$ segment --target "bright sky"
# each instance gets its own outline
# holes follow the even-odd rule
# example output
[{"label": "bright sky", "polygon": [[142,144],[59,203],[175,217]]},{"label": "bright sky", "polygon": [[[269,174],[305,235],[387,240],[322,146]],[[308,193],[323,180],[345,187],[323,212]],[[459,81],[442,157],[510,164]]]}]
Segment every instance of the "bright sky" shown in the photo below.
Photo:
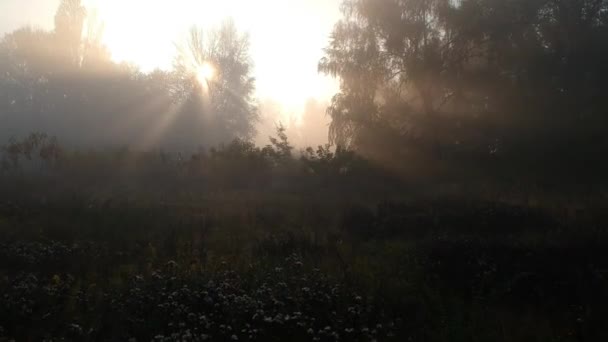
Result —
[{"label": "bright sky", "polygon": [[[341,0],[83,0],[90,11],[94,9],[101,20],[105,22],[106,28],[104,41],[109,47],[115,60],[135,63],[146,71],[156,68],[170,68],[174,52],[174,43],[184,38],[187,31],[194,24],[204,27],[213,27],[229,16],[233,19],[239,29],[250,34],[252,57],[255,65],[258,99],[274,99],[290,111],[299,111],[308,99],[328,100],[335,92],[338,86],[335,81],[317,73],[317,63],[323,54],[322,50],[327,44],[333,25],[340,18],[339,7]],[[53,18],[59,0],[0,0],[0,34],[27,24],[47,28],[52,28]]]}]

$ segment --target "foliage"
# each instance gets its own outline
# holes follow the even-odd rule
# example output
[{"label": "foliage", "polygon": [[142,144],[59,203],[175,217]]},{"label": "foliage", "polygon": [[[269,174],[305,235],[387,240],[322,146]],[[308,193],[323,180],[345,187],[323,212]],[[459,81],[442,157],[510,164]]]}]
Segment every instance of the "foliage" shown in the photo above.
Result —
[{"label": "foliage", "polygon": [[[231,136],[249,140],[255,135],[255,124],[258,118],[257,107],[253,95],[255,88],[255,79],[251,76],[252,66],[251,58],[249,54],[249,40],[247,35],[238,32],[235,25],[232,21],[226,21],[218,29],[210,31],[207,35],[202,29],[192,27],[186,44],[177,46],[178,50],[174,63],[173,76],[174,81],[171,85],[171,91],[175,101],[200,101],[198,111],[210,117],[208,121],[215,126],[208,131],[221,136]],[[213,68],[213,75],[202,84],[198,74],[203,66]]]},{"label": "foliage", "polygon": [[359,0],[343,1],[343,19],[335,25],[330,43],[318,67],[321,72],[339,77],[342,90],[334,97],[328,113],[332,118],[330,137],[336,144],[353,148],[370,157],[377,156],[387,164],[403,158],[409,163],[424,163],[431,169],[439,169],[438,163],[447,163],[449,172],[462,167],[491,169],[499,172],[508,169],[522,174],[543,173],[549,169],[570,177],[591,165],[598,169],[595,180],[606,166],[600,157],[608,145],[601,133],[606,126],[606,100],[599,95],[608,76],[601,62],[608,52],[605,47],[607,29],[605,1],[537,1]]},{"label": "foliage", "polygon": [[[76,151],[64,148],[41,133],[10,142],[2,151],[19,159],[9,171],[0,175],[0,286],[0,339],[145,340],[236,340],[286,340],[354,341],[375,339],[445,341],[470,339],[518,341],[527,339],[575,341],[581,337],[600,340],[606,336],[602,323],[608,298],[604,274],[607,237],[603,228],[608,220],[599,200],[593,206],[572,207],[548,200],[535,208],[497,201],[483,202],[479,193],[466,197],[462,192],[421,194],[349,150],[327,146],[309,148],[295,159],[282,126],[265,149],[239,139],[189,156],[164,152],[144,153],[126,150]],[[46,146],[56,159],[28,172],[28,155],[33,159]]]},{"label": "foliage", "polygon": [[285,127],[280,123],[276,128],[277,137],[269,137],[271,145],[267,145],[264,149],[265,153],[273,158],[279,162],[288,160],[292,158],[292,154],[293,146],[291,146],[288,140]]},{"label": "foliage", "polygon": [[[569,223],[548,216],[546,211],[502,204],[458,201],[377,202],[378,198],[367,198],[367,210],[349,198],[331,199],[322,194],[311,197],[264,196],[264,191],[238,192],[180,204],[145,200],[97,204],[91,201],[9,202],[3,197],[0,208],[0,291],[0,339],[143,340],[236,340],[295,340],[348,341],[371,340],[407,340],[448,341],[469,339],[517,341],[522,340],[602,340],[606,335],[602,319],[606,313],[606,232],[592,231],[582,216]],[[607,223],[605,211],[594,214],[593,224]]]},{"label": "foliage", "polygon": [[[80,0],[62,0],[56,14],[54,31],[47,31],[25,27],[7,34],[0,39],[0,116],[4,124],[0,127],[0,137],[23,136],[32,131],[41,131],[63,138],[65,144],[81,148],[93,146],[115,148],[123,145],[141,149],[162,148],[191,151],[201,145],[207,147],[239,138],[249,141],[254,136],[258,113],[254,96],[255,84],[252,75],[247,36],[239,33],[233,23],[228,22],[206,35],[193,28],[189,47],[178,50],[174,69],[143,74],[134,66],[115,63],[103,43],[104,26],[92,12],[87,14]],[[216,73],[209,82],[204,97],[200,84],[191,78],[203,61],[212,64]]]},{"label": "foliage", "polygon": [[2,171],[14,171],[20,167],[20,161],[23,157],[28,161],[32,161],[32,159],[37,157],[49,167],[57,163],[61,157],[62,151],[56,138],[49,138],[45,133],[33,133],[21,141],[11,139],[8,144],[1,149],[2,153],[2,159],[0,159],[2,167]]},{"label": "foliage", "polygon": [[86,10],[79,0],[61,0],[59,7],[55,16],[55,33],[59,47],[62,52],[60,57],[66,60],[67,64],[72,64],[79,65],[81,61],[82,43],[82,38],[84,23],[86,16]]}]

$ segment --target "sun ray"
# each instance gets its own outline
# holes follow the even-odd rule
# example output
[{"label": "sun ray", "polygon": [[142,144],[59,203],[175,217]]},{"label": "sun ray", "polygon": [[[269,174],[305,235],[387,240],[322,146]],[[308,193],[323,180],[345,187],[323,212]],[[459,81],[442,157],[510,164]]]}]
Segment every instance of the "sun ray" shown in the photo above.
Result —
[{"label": "sun ray", "polygon": [[149,148],[153,146],[160,140],[161,140],[162,136],[173,123],[177,118],[184,104],[183,101],[179,103],[171,104],[164,114],[159,119],[154,125],[135,145],[136,147],[141,149],[145,149]]},{"label": "sun ray", "polygon": [[[287,2],[283,0],[231,0],[219,1],[197,0],[82,0],[90,10],[96,9],[100,19],[105,23],[104,39],[115,60],[135,63],[146,72],[156,69],[171,70],[175,54],[174,43],[186,38],[190,26],[195,25],[206,31],[218,26],[225,18],[232,18],[244,32],[248,32],[251,39],[251,56],[255,64],[256,96],[262,99],[274,99],[284,107],[286,112],[303,112],[303,107],[307,99],[329,100],[340,86],[336,80],[316,73],[317,64],[322,55],[322,50],[335,22],[341,17],[335,0],[329,1],[295,0]],[[214,69],[219,66],[213,62],[210,70],[203,66],[203,56],[192,56],[186,62],[191,63],[193,80],[204,90],[208,83],[216,83],[222,70]],[[319,13],[324,13],[319,25],[306,25],[312,20],[319,19]],[[285,45],[280,49],[276,48],[277,40]]]}]

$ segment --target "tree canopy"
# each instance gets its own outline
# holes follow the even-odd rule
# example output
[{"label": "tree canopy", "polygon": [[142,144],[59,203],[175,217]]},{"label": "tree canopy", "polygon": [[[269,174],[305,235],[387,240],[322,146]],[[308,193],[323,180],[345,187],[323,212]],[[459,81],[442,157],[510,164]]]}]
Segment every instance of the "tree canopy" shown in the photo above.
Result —
[{"label": "tree canopy", "polygon": [[[197,101],[197,108],[203,108],[205,115],[209,116],[208,123],[215,125],[215,134],[219,136],[231,136],[251,140],[255,134],[255,124],[258,119],[258,110],[254,96],[255,86],[255,78],[251,75],[252,69],[252,62],[249,53],[249,40],[247,35],[239,33],[234,23],[228,19],[217,28],[208,32],[196,27],[191,28],[187,41],[183,44],[177,44],[177,52],[173,68],[174,80],[171,85],[172,97],[178,101]],[[200,79],[201,68],[210,68],[209,79]]]},{"label": "tree canopy", "polygon": [[422,152],[426,158],[444,159],[449,156],[454,159],[502,159],[506,163],[524,165],[529,162],[555,166],[548,161],[557,163],[562,168],[591,163],[597,167],[608,145],[605,136],[607,100],[601,95],[608,79],[608,69],[603,61],[608,57],[608,2],[602,0],[560,1],[548,0],[347,0],[342,3],[343,19],[337,23],[319,66],[321,72],[338,77],[341,82],[340,92],[335,95],[328,112],[332,119],[330,138],[333,142],[371,155],[385,153],[397,159],[408,153]]},{"label": "tree canopy", "polygon": [[[216,29],[205,33],[198,29],[192,29],[187,44],[176,49],[173,69],[145,74],[132,65],[114,62],[103,41],[104,25],[93,12],[88,13],[80,0],[61,0],[55,16],[55,28],[49,31],[26,27],[7,34],[0,39],[0,113],[3,123],[0,134],[6,140],[12,136],[19,137],[38,131],[61,137],[64,142],[87,146],[109,146],[158,147],[193,150],[201,146],[211,146],[237,138],[251,140],[255,133],[255,125],[258,113],[254,96],[255,86],[249,54],[248,36],[237,31],[233,23],[227,22]],[[204,92],[194,76],[203,62],[213,65],[214,77],[209,79]]]}]

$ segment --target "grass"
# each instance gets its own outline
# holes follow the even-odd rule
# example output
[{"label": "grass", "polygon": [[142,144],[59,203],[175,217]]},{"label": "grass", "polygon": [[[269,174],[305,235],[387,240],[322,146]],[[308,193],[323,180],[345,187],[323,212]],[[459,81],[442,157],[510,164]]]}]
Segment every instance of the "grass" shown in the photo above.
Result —
[{"label": "grass", "polygon": [[19,206],[3,206],[1,215],[0,278],[0,322],[2,339],[33,340],[64,338],[70,340],[277,340],[363,341],[369,340],[462,341],[566,341],[597,340],[607,337],[600,317],[606,317],[607,291],[606,231],[596,228],[564,224],[537,210],[492,204],[382,202],[375,206],[329,200],[325,203],[291,195],[277,196],[233,193],[184,204],[142,205],[108,204],[104,206],[64,204]]},{"label": "grass", "polygon": [[303,155],[300,161],[289,157],[287,141],[261,149],[239,141],[186,159],[131,152],[59,153],[57,159],[41,162],[15,154],[17,162],[0,174],[0,323],[0,341],[72,340],[77,341],[583,341],[608,340],[604,317],[608,317],[608,217],[597,196],[590,201],[594,206],[558,204],[555,195],[539,196],[533,202],[513,199],[530,197],[525,190],[518,194],[511,186],[483,180],[412,184],[349,152],[323,150]]}]

